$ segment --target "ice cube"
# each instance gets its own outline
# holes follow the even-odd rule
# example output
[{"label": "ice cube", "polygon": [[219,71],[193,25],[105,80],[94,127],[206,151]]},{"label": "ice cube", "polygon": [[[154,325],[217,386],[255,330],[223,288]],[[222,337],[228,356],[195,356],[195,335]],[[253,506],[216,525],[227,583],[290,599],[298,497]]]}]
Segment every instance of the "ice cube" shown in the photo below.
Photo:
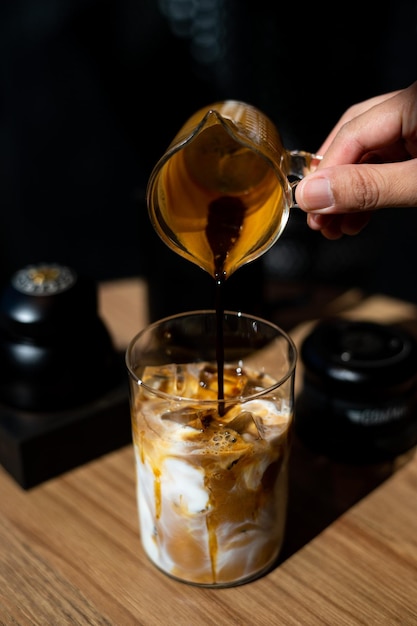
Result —
[{"label": "ice cube", "polygon": [[229,418],[226,423],[228,427],[233,429],[245,439],[263,439],[263,432],[262,423],[256,420],[251,412],[247,411],[241,411],[238,413],[229,415]]},{"label": "ice cube", "polygon": [[168,364],[160,366],[148,366],[145,371],[143,378],[143,382],[149,387],[177,397],[198,398],[200,394],[198,373],[194,372],[190,366],[181,364]]},{"label": "ice cube", "polygon": [[176,423],[185,427],[189,427],[198,430],[203,430],[203,424],[200,418],[199,412],[191,407],[187,407],[176,410],[169,411],[161,415],[161,420],[168,420]]},{"label": "ice cube", "polygon": [[161,419],[170,421],[196,430],[203,431],[210,425],[214,417],[214,411],[202,411],[198,410],[193,407],[183,407],[179,409],[166,412],[162,414]]},{"label": "ice cube", "polygon": [[[243,394],[247,381],[247,377],[240,367],[236,367],[226,366],[224,370],[223,382],[224,392],[224,396],[228,398],[238,398]],[[201,387],[216,394],[218,393],[218,379],[217,366],[207,363],[200,373],[200,383]]]}]

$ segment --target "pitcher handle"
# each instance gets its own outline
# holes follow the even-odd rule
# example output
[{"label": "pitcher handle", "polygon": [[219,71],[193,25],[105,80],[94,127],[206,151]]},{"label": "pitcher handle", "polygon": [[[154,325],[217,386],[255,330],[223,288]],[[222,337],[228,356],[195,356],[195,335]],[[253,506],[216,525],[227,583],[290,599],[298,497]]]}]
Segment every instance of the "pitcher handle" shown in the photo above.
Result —
[{"label": "pitcher handle", "polygon": [[298,150],[293,150],[289,152],[290,160],[289,158],[290,170],[288,175],[296,179],[294,180],[290,180],[290,184],[292,191],[293,201],[296,205],[295,196],[295,189],[299,182],[308,174],[315,171],[323,157],[317,154]]}]

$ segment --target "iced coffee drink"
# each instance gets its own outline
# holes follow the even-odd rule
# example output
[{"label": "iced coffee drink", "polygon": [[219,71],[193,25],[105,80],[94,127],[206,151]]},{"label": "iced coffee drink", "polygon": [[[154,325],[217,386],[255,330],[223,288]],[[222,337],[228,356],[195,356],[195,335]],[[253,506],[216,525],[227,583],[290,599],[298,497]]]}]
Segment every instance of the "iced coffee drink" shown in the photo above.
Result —
[{"label": "iced coffee drink", "polygon": [[287,509],[287,469],[292,427],[295,349],[290,339],[275,326],[267,322],[239,314],[226,313],[224,325],[224,399],[219,401],[215,348],[216,320],[213,312],[197,312],[181,315],[153,324],[133,339],[127,353],[127,362],[130,375],[132,426],[137,475],[137,497],[142,545],[151,561],[164,572],[183,581],[205,586],[230,586],[251,580],[271,568],[278,556],[283,542]]}]

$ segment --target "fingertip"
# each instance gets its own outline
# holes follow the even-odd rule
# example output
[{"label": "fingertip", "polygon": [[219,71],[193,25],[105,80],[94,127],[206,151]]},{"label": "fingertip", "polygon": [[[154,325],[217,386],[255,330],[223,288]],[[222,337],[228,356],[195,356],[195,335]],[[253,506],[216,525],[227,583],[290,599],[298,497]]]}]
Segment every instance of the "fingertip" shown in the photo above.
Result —
[{"label": "fingertip", "polygon": [[327,177],[317,175],[304,178],[297,186],[295,193],[296,200],[301,209],[307,211],[330,210],[334,205],[334,198],[330,181]]},{"label": "fingertip", "polygon": [[325,214],[327,215],[317,214],[308,214],[307,219],[307,223],[312,230],[319,231],[326,239],[333,240],[340,239],[344,234],[341,228],[340,220],[340,216]]},{"label": "fingertip", "polygon": [[332,221],[333,217],[332,215],[326,215],[315,213],[307,213],[307,223],[309,227],[313,230],[321,230],[324,228]]}]

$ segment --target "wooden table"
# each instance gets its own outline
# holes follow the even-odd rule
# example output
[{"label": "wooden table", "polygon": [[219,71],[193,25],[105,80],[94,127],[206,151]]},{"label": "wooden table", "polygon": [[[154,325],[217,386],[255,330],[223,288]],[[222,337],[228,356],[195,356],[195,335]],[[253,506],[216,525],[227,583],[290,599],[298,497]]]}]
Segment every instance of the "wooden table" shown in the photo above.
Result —
[{"label": "wooden table", "polygon": [[[146,558],[140,545],[136,506],[133,450],[129,445],[25,492],[4,470],[0,469],[0,623],[6,625],[115,625],[119,626],[280,625],[320,626],[417,624],[417,461],[414,450],[378,476],[361,475],[351,469],[326,463],[296,444],[294,454],[294,474],[287,543],[280,565],[263,578],[240,587],[216,590],[198,588],[177,582],[160,573]],[[146,287],[138,280],[104,285],[100,292],[101,311],[120,349],[146,322]],[[343,303],[348,315],[387,320],[417,318],[415,307],[384,298],[372,298],[355,304],[351,309]],[[306,323],[293,331],[297,343],[310,326]]]}]

